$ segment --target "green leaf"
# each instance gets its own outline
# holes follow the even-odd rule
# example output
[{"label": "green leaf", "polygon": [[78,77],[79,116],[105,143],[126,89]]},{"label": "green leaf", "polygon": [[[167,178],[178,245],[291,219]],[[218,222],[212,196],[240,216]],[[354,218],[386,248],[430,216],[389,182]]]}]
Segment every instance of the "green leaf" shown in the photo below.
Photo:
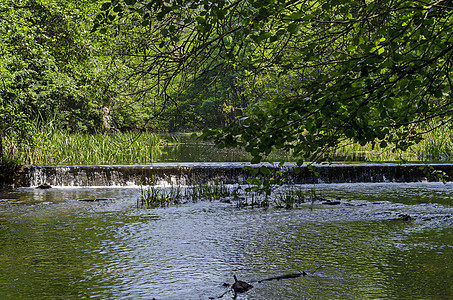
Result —
[{"label": "green leaf", "polygon": [[299,30],[300,26],[298,23],[294,22],[288,25],[288,32],[291,32],[289,33],[294,34]]},{"label": "green leaf", "polygon": [[297,20],[301,19],[304,14],[303,12],[296,12],[292,13],[292,14],[288,16],[291,20]]},{"label": "green leaf", "polygon": [[113,10],[113,11],[118,13],[122,11],[123,9],[123,7],[119,4],[120,5],[116,5]]},{"label": "green leaf", "polygon": [[261,162],[262,157],[260,156],[255,156],[251,161],[252,164],[257,164]]},{"label": "green leaf", "polygon": [[101,10],[105,11],[109,9],[111,6],[111,2],[106,2],[102,4],[101,9]]},{"label": "green leaf", "polygon": [[270,169],[266,166],[262,166],[260,169],[261,173],[265,175],[270,175],[271,173]]}]

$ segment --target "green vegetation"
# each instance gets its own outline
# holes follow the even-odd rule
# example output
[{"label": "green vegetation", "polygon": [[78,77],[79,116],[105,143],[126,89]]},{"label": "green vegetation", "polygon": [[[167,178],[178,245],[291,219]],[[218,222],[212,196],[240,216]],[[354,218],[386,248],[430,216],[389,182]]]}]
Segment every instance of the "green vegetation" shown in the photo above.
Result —
[{"label": "green vegetation", "polygon": [[18,157],[23,161],[28,161],[33,164],[46,165],[65,164],[63,165],[86,164],[119,164],[142,163],[149,163],[154,162],[161,152],[161,148],[163,140],[152,133],[129,132],[110,134],[105,133],[97,134],[74,134],[58,131],[43,135],[46,142],[46,147],[41,147],[41,150],[28,151],[28,157],[24,158]]},{"label": "green vegetation", "polygon": [[[33,145],[27,144],[23,145],[19,152],[16,146],[20,142],[15,135],[4,138],[4,144],[6,151],[6,157],[14,157],[16,161],[20,161],[28,164],[47,165],[54,165],[61,164],[66,165],[89,164],[117,164],[150,163],[155,161],[162,153],[165,140],[153,133],[145,132],[126,132],[104,133],[73,133],[55,128],[52,123],[42,126],[30,122],[28,125],[32,132],[37,132]],[[177,137],[172,139],[177,142]]]},{"label": "green vegetation", "polygon": [[[125,140],[125,146],[105,150],[98,139],[111,137],[111,132],[146,131],[203,130],[202,138],[211,139],[221,147],[241,146],[253,156],[252,162],[264,161],[273,150],[289,151],[297,163],[331,161],[342,156],[374,160],[370,155],[378,154],[378,160],[450,160],[452,156],[451,122],[453,115],[453,103],[451,97],[453,7],[450,1],[361,1],[328,0],[316,1],[297,0],[179,1],[105,0],[87,1],[5,0],[0,5],[0,160],[6,155],[21,162],[66,163],[102,162],[104,158],[81,154],[94,152],[84,147],[97,143],[95,153],[108,153],[112,163],[134,159],[130,153],[113,154],[129,148],[130,139],[120,136],[112,144]],[[82,153],[73,157],[56,149],[73,139],[74,150]],[[149,161],[153,156],[151,149],[146,151],[137,162]],[[43,124],[54,123],[56,134],[48,135]]]},{"label": "green vegetation", "polygon": [[166,207],[171,205],[175,205],[180,203],[183,197],[181,193],[181,189],[178,185],[175,189],[173,186],[169,190],[165,189],[160,189],[154,186],[149,186],[148,188],[140,187],[139,193],[139,197],[137,200],[137,207],[155,208],[162,207]]},{"label": "green vegetation", "polygon": [[221,130],[206,130],[202,137],[215,140],[219,146],[242,146],[254,156],[253,162],[260,162],[274,149],[291,150],[298,162],[330,160],[333,149],[344,143],[372,144],[404,151],[423,138],[424,124],[430,121],[440,125],[450,123],[452,115],[451,86],[451,57],[453,50],[450,46],[453,20],[453,10],[449,1],[336,1],[332,0],[316,1],[244,0],[231,3],[227,1],[200,1],[152,2],[129,0],[122,2],[104,2],[102,13],[97,16],[95,27],[110,32],[125,19],[130,18],[136,26],[149,28],[158,42],[146,48],[148,54],[134,66],[144,72],[160,76],[161,95],[164,99],[184,90],[199,78],[210,73],[224,74],[234,70],[247,104],[238,120]]},{"label": "green vegetation", "polygon": [[149,208],[164,207],[178,204],[190,201],[194,202],[202,200],[206,200],[210,201],[224,197],[230,197],[237,194],[237,188],[233,190],[221,182],[219,183],[209,182],[201,182],[196,184],[184,187],[180,185],[171,185],[171,187],[159,187],[154,185],[150,185],[146,188],[140,186],[139,199],[136,201],[138,206]]},{"label": "green vegetation", "polygon": [[168,187],[152,185],[145,187],[141,186],[139,190],[139,196],[137,200],[137,207],[150,208],[166,207],[190,202],[219,200],[225,203],[234,203],[237,208],[256,207],[266,208],[272,205],[274,208],[284,208],[289,209],[294,208],[303,203],[309,201],[313,201],[317,198],[313,191],[302,190],[293,186],[289,186],[280,187],[274,186],[272,191],[265,193],[255,190],[253,186],[248,187],[239,185],[226,185],[222,182],[201,182],[196,184],[187,186],[175,185]]},{"label": "green vegetation", "polygon": [[452,129],[450,124],[437,127],[428,122],[425,129],[424,137],[420,142],[410,146],[405,151],[396,149],[394,145],[390,145],[384,148],[377,144],[368,143],[363,146],[357,143],[345,143],[339,147],[333,148],[332,156],[333,160],[379,162],[405,161],[414,162],[422,162],[427,161],[432,162],[453,161],[453,144]]}]

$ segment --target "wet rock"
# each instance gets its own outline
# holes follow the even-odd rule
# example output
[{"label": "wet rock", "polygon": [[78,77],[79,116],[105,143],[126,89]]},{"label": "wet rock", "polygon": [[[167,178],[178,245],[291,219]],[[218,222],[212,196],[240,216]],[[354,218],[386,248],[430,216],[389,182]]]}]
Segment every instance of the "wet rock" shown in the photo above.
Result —
[{"label": "wet rock", "polygon": [[253,288],[253,285],[250,284],[246,282],[238,280],[236,276],[237,275],[233,275],[235,281],[232,286],[232,288],[235,294],[238,293],[243,293]]},{"label": "wet rock", "polygon": [[391,219],[393,220],[408,221],[412,221],[416,218],[414,218],[409,215],[405,214],[403,214],[399,215],[397,218]]},{"label": "wet rock", "polygon": [[49,189],[53,187],[48,183],[46,183],[48,182],[44,183],[36,187],[38,189]]},{"label": "wet rock", "polygon": [[341,204],[341,202],[337,200],[327,200],[321,203],[324,205],[337,205]]}]

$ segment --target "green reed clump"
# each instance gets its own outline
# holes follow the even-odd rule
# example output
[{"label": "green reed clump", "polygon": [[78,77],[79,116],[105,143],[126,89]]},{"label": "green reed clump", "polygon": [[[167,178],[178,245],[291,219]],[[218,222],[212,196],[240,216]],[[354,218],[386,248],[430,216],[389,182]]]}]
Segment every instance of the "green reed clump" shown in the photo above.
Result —
[{"label": "green reed clump", "polygon": [[426,131],[425,138],[421,142],[411,148],[416,154],[419,160],[426,161],[449,161],[453,160],[453,139],[452,132],[453,126],[450,124],[446,124],[442,126],[436,126],[432,124],[427,124],[425,130]]},{"label": "green reed clump", "polygon": [[137,201],[138,205],[150,208],[163,207],[189,201],[196,202],[202,200],[207,200],[211,201],[215,199],[232,197],[235,190],[226,186],[223,182],[219,183],[201,182],[201,183],[183,187],[179,185],[172,185],[169,187],[160,187],[151,185],[146,188],[140,187],[139,193],[139,197]]},{"label": "green reed clump", "polygon": [[172,185],[168,187],[150,185],[145,188],[141,186],[139,192],[139,196],[137,200],[137,206],[147,208],[167,207],[173,205],[191,202],[220,200],[227,203],[235,203],[235,207],[242,208],[248,207],[255,208],[266,208],[272,206],[276,208],[284,208],[289,209],[294,208],[310,199],[315,199],[316,195],[311,191],[288,185],[273,189],[270,193],[264,193],[260,190],[256,191],[247,186],[235,185],[226,185],[222,182],[201,182],[190,186]]},{"label": "green reed clump", "polygon": [[146,189],[141,186],[139,192],[139,197],[137,200],[137,207],[155,208],[162,207],[166,207],[179,204],[183,197],[180,186],[173,187],[169,189],[165,189],[153,186],[150,186]]},{"label": "green reed clump", "polygon": [[414,161],[418,160],[416,154],[410,149],[404,152],[399,151],[395,151],[395,148],[391,145],[385,148],[382,148],[378,145],[373,145],[369,143],[363,146],[362,146],[357,143],[352,143],[344,145],[337,148],[332,156],[334,161],[355,161],[374,162],[378,162],[401,161],[401,160],[408,161]]},{"label": "green reed clump", "polygon": [[300,190],[302,189],[297,189],[291,186],[282,190],[278,190],[273,198],[275,207],[282,208],[290,209],[296,207],[306,201],[306,199],[311,198],[306,195],[306,191]]},{"label": "green reed clump", "polygon": [[50,127],[42,130],[41,138],[42,140],[40,147],[23,152],[18,160],[34,164],[45,165],[64,164],[68,165],[85,164],[118,164],[141,163],[149,163],[154,161],[158,158],[162,151],[163,140],[155,134],[151,133],[126,132],[87,134],[68,133]]},{"label": "green reed clump", "polygon": [[406,151],[396,150],[393,144],[384,148],[380,147],[378,143],[374,145],[370,143],[363,146],[356,143],[350,143],[340,146],[331,153],[329,153],[331,158],[335,161],[358,161],[377,162],[400,161],[414,162],[419,161],[429,162],[438,161],[453,161],[453,141],[452,130],[453,125],[449,124],[444,124],[440,125],[434,122],[424,124],[417,129],[418,132],[422,138],[420,142],[409,147]]}]

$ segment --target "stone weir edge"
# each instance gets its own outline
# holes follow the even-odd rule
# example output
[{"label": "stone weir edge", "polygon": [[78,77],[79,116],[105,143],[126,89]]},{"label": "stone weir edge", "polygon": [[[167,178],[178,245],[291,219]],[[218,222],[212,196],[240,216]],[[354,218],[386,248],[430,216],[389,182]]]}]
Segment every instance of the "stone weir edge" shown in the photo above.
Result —
[{"label": "stone weir edge", "polygon": [[[250,170],[244,169],[245,165],[252,168],[261,168],[264,164],[254,165],[239,163],[161,163],[146,165],[107,165],[43,166],[23,165],[14,183],[16,187],[28,187],[40,185],[46,182],[56,186],[102,186],[144,184],[154,181],[165,181],[178,184],[183,180],[220,181],[227,183],[245,183],[247,179],[252,177]],[[437,174],[444,174],[447,181],[453,181],[453,164],[347,164],[313,165],[315,172],[308,165],[298,166],[287,164],[280,168],[288,171],[289,183],[299,184],[326,183],[407,182],[428,182],[441,181]],[[270,168],[278,168],[269,165],[265,165]]]}]

